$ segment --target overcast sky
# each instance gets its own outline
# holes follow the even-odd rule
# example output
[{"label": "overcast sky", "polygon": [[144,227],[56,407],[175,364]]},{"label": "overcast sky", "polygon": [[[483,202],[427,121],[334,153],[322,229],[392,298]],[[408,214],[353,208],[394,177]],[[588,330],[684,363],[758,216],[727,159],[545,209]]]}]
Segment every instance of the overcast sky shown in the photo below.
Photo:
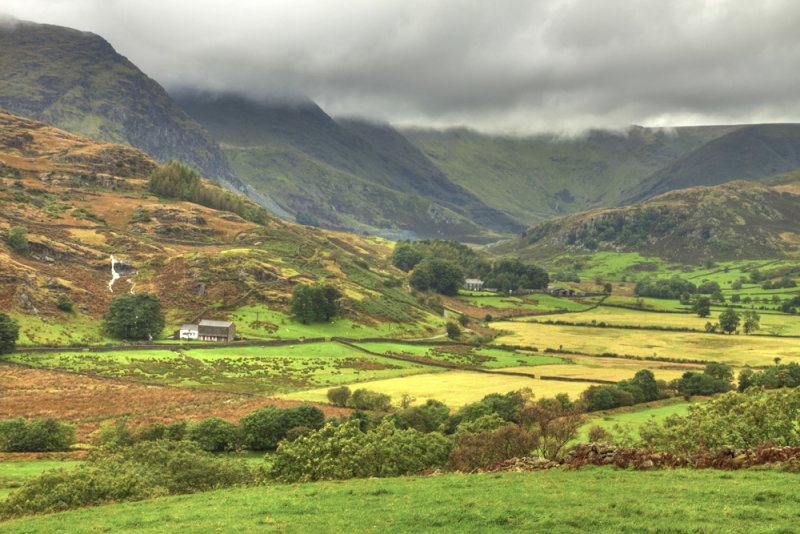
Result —
[{"label": "overcast sky", "polygon": [[333,115],[372,118],[400,125],[465,126],[485,131],[508,132],[572,131],[600,127],[615,128],[635,124],[655,126],[764,122],[800,122],[800,0],[492,0],[330,0],[326,1],[86,0],[1,0],[0,10],[21,19],[62,25],[97,33],[167,89],[186,87],[246,93],[251,96],[307,95]]}]

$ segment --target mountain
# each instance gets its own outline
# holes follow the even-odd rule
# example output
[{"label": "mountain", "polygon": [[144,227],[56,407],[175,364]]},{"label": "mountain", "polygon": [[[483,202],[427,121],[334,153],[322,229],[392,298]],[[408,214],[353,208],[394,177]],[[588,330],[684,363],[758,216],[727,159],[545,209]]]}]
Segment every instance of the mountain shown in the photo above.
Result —
[{"label": "mountain", "polygon": [[[18,319],[24,339],[36,339],[38,330],[59,334],[60,343],[99,342],[99,322],[114,295],[128,291],[157,293],[166,311],[168,326],[173,329],[203,313],[205,318],[222,318],[244,306],[257,306],[262,314],[289,320],[288,300],[296,283],[322,282],[337,287],[344,296],[340,303],[343,316],[355,326],[427,324],[435,320],[399,283],[404,274],[390,265],[391,244],[383,240],[292,224],[260,211],[262,224],[255,224],[229,211],[222,211],[190,202],[156,196],[148,190],[148,177],[158,165],[144,153],[129,147],[100,142],[0,111],[0,310]],[[213,182],[201,181],[207,197],[238,198],[228,204],[245,208],[242,214],[260,209],[252,201],[224,190]],[[14,227],[25,228],[28,252],[15,249],[10,239]],[[75,315],[58,310],[56,301],[65,294],[76,304]],[[116,261],[114,271],[123,277],[112,283],[112,255]],[[278,325],[267,322],[260,326],[274,332]]]},{"label": "mountain", "polygon": [[638,204],[624,207],[597,209],[566,216],[538,224],[522,233],[520,237],[494,248],[495,253],[520,255],[525,258],[538,260],[553,259],[559,256],[597,251],[638,252],[643,255],[660,257],[666,260],[694,264],[710,257],[719,260],[797,257],[800,253],[800,227],[797,222],[800,211],[800,179],[797,174],[794,182],[784,179],[774,187],[754,182],[738,181],[710,187],[702,186],[666,193]]},{"label": "mountain", "polygon": [[17,21],[0,27],[0,107],[20,115],[42,121],[68,131],[103,141],[124,144],[141,149],[158,161],[177,159],[194,167],[204,175],[221,181],[234,188],[242,188],[214,139],[198,123],[187,116],[174,102],[159,84],[147,76],[128,60],[116,52],[108,42],[94,34],[57,26]]},{"label": "mountain", "polygon": [[792,170],[800,167],[800,124],[762,124],[742,126],[685,154],[669,165],[656,172],[634,188],[629,199],[632,203],[669,191],[700,185],[716,185],[734,180],[748,180],[755,181]]},{"label": "mountain", "polygon": [[669,130],[633,127],[624,132],[593,131],[577,137],[542,135],[523,137],[486,135],[463,129],[440,131],[403,128],[402,133],[454,182],[469,190],[491,207],[501,210],[519,222],[528,225],[554,217],[598,207],[612,206],[624,203],[630,195],[629,190],[657,171],[667,166],[688,152],[725,133],[729,127],[680,128]]},{"label": "mountain", "polygon": [[392,127],[353,120],[334,120],[311,101],[289,102],[257,102],[233,95],[212,95],[185,93],[172,95],[183,109],[207,128],[221,143],[238,176],[252,189],[271,199],[280,209],[276,213],[294,215],[302,212],[310,214],[324,226],[373,232],[394,237],[431,236],[485,241],[496,237],[495,232],[515,232],[523,228],[500,210],[489,208],[476,196],[450,180],[422,153]]}]

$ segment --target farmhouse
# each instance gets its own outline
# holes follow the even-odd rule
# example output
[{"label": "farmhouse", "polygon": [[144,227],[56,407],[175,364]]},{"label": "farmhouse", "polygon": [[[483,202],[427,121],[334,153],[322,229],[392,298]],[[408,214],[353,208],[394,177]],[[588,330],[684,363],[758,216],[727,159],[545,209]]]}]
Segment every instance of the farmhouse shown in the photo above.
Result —
[{"label": "farmhouse", "polygon": [[235,336],[235,327],[234,323],[225,321],[201,320],[198,325],[198,339],[202,341],[233,341]]},{"label": "farmhouse", "polygon": [[181,327],[178,337],[183,340],[215,341],[218,342],[233,341],[235,337],[235,327],[234,323],[226,321],[201,320],[198,325],[190,324],[186,324]]},{"label": "farmhouse", "polygon": [[575,292],[573,289],[569,289],[558,286],[548,286],[545,291],[549,294],[559,296],[574,296]]},{"label": "farmhouse", "polygon": [[198,340],[198,325],[184,324],[180,329],[179,335],[179,339]]},{"label": "farmhouse", "polygon": [[484,281],[479,279],[473,278],[466,278],[464,285],[464,289],[472,291],[478,291],[482,290],[484,285]]}]

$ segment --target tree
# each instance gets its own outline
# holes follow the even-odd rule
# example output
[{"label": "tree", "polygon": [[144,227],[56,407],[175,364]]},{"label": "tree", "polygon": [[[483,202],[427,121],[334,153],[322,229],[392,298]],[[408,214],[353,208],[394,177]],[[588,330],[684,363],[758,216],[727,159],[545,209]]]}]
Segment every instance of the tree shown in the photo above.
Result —
[{"label": "tree", "polygon": [[435,258],[425,258],[416,265],[409,281],[410,285],[416,289],[421,291],[432,290],[438,293],[449,296],[455,296],[463,285],[465,279],[463,270],[453,262],[447,260]]},{"label": "tree", "polygon": [[329,286],[298,284],[294,289],[290,299],[291,313],[295,315],[301,322],[305,324],[313,322],[324,322],[329,320],[337,314],[338,310],[338,299],[341,298],[341,294],[336,288]]},{"label": "tree", "polygon": [[19,333],[19,325],[14,321],[5,313],[0,313],[0,354],[11,353],[15,348]]},{"label": "tree", "polygon": [[27,237],[27,228],[20,226],[15,226],[10,229],[7,241],[11,250],[18,254],[25,255],[29,253],[29,243]]},{"label": "tree", "polygon": [[414,268],[423,258],[423,254],[409,242],[400,241],[396,245],[391,256],[391,261],[394,266],[406,272],[407,272]]},{"label": "tree", "polygon": [[604,284],[603,291],[604,294],[609,295],[612,293],[613,289],[612,283],[608,282]]},{"label": "tree", "polygon": [[697,299],[692,306],[692,311],[700,317],[706,317],[710,315],[710,311],[711,301],[709,297],[702,296]]},{"label": "tree", "polygon": [[448,321],[446,325],[446,330],[448,338],[453,339],[457,339],[460,335],[460,329],[458,325],[452,321]]},{"label": "tree", "polygon": [[134,340],[152,339],[162,331],[165,325],[165,318],[161,309],[161,303],[156,295],[147,293],[135,294],[127,293],[113,298],[109,311],[103,315],[103,325],[105,330],[114,337],[123,339]]},{"label": "tree", "polygon": [[735,332],[740,322],[740,316],[733,308],[729,307],[719,315],[719,322],[721,329],[725,332],[730,334]]},{"label": "tree", "polygon": [[745,334],[749,334],[751,332],[760,328],[760,316],[755,310],[749,310],[744,312],[742,317],[743,321],[743,327]]}]

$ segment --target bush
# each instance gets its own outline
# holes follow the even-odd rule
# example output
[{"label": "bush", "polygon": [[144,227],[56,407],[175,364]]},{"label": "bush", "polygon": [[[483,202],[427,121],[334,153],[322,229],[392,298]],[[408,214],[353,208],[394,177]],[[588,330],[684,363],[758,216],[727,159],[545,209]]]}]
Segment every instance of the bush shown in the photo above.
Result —
[{"label": "bush", "polygon": [[236,426],[232,423],[224,419],[217,417],[210,417],[189,426],[187,434],[188,439],[197,443],[204,451],[211,452],[221,452],[234,450],[238,443],[238,438]]},{"label": "bush", "polygon": [[66,312],[72,312],[74,304],[67,294],[61,293],[58,297],[56,303],[56,307],[60,310]]},{"label": "bush", "polygon": [[348,401],[348,407],[354,408],[358,410],[387,411],[391,408],[391,396],[364,389],[356,389]]},{"label": "bush", "polygon": [[508,459],[523,456],[529,456],[538,445],[539,441],[536,435],[521,428],[513,423],[493,431],[484,431],[478,434],[465,434],[460,437],[458,445],[449,455],[447,469],[465,472],[471,472],[481,469],[488,469]]},{"label": "bush", "polygon": [[19,335],[19,326],[11,317],[4,313],[0,312],[0,354],[5,354],[14,351]]},{"label": "bush", "polygon": [[92,453],[86,462],[70,470],[58,469],[45,472],[38,477],[27,481],[5,501],[0,504],[0,517],[7,518],[37,513],[49,513],[105,503],[141,500],[166,495],[189,493],[227,487],[254,484],[255,477],[246,462],[219,458],[200,450],[197,444],[189,442],[158,441],[141,443],[113,455]]},{"label": "bush", "polygon": [[450,409],[442,403],[433,399],[428,399],[424,405],[410,407],[397,414],[396,419],[397,423],[400,428],[412,428],[421,432],[426,433],[438,430],[447,420],[450,414]]},{"label": "bush", "polygon": [[75,441],[75,425],[60,422],[53,418],[26,420],[22,418],[0,421],[0,450],[7,452],[44,452],[68,450]]},{"label": "bush", "polygon": [[444,467],[451,448],[451,442],[438,432],[424,434],[412,429],[399,431],[391,421],[385,420],[377,427],[365,433],[360,430],[358,421],[353,420],[339,426],[328,424],[320,430],[299,438],[293,442],[282,441],[275,454],[271,455],[272,465],[268,476],[282,482],[303,482],[319,480],[398,476],[422,473],[426,470]]},{"label": "bush", "polygon": [[27,236],[27,228],[22,226],[15,226],[10,229],[7,239],[7,242],[12,251],[21,255],[27,255],[30,251],[29,242]]},{"label": "bush", "polygon": [[456,339],[461,336],[461,331],[458,325],[452,321],[448,321],[446,325],[446,331],[448,338],[452,339]]},{"label": "bush", "polygon": [[281,409],[274,406],[269,406],[253,412],[240,419],[240,424],[243,447],[253,450],[274,450],[282,439],[286,438],[290,430],[299,427],[305,427],[311,429],[320,429],[324,423],[324,413],[318,408],[307,405],[303,405],[293,408]]},{"label": "bush", "polygon": [[351,389],[347,386],[340,386],[342,387],[332,388],[327,391],[327,397],[330,403],[336,406],[345,407],[351,395]]}]

